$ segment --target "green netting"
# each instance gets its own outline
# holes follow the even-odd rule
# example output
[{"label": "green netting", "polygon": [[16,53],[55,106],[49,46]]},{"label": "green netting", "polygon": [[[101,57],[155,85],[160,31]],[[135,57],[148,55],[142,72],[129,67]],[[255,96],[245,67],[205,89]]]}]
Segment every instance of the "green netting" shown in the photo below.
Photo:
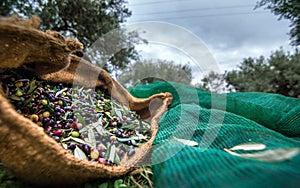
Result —
[{"label": "green netting", "polygon": [[[284,187],[300,187],[300,153],[290,159],[277,162],[264,162],[254,159],[250,159],[234,156],[224,151],[224,148],[228,148],[245,143],[263,143],[268,147],[264,150],[271,150],[279,148],[287,148],[300,147],[300,142],[291,137],[300,137],[300,100],[275,94],[259,93],[255,92],[247,93],[211,94],[202,90],[182,84],[157,82],[149,85],[132,88],[130,92],[135,96],[144,98],[156,93],[169,91],[173,94],[174,100],[169,109],[160,120],[160,127],[154,143],[158,148],[153,151],[152,158],[154,163],[153,168],[154,173],[153,180],[156,187]],[[195,141],[199,143],[198,147],[187,146],[175,141],[173,136]]]}]

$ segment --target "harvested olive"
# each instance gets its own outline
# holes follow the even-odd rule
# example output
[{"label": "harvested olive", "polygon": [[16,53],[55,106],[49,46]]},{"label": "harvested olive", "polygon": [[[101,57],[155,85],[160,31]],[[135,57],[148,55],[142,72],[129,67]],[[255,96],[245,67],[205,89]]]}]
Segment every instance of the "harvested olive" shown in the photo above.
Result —
[{"label": "harvested olive", "polygon": [[145,122],[141,123],[140,117],[136,114],[110,97],[107,91],[102,88],[94,88],[74,87],[70,84],[60,83],[55,83],[38,79],[36,76],[21,69],[13,69],[3,72],[6,76],[1,79],[2,86],[8,94],[8,98],[18,112],[38,125],[47,134],[65,148],[68,152],[72,152],[75,156],[84,159],[88,159],[91,161],[97,161],[102,164],[112,165],[118,163],[124,156],[126,152],[129,157],[135,154],[134,146],[141,144],[149,140],[150,125]]}]

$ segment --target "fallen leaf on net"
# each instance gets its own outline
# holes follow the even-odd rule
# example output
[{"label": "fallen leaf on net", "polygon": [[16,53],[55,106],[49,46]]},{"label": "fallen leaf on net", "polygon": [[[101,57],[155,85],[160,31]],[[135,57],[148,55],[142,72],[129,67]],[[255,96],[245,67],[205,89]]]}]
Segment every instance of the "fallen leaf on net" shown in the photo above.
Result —
[{"label": "fallen leaf on net", "polygon": [[298,148],[282,148],[270,150],[267,150],[254,153],[246,153],[240,154],[232,151],[228,149],[224,148],[225,151],[232,155],[244,158],[249,158],[254,159],[265,162],[278,162],[291,159],[295,156],[299,154],[300,149]]},{"label": "fallen leaf on net", "polygon": [[265,144],[257,143],[243,143],[245,144],[241,144],[233,147],[229,149],[230,151],[239,150],[247,150],[245,151],[254,150],[262,150],[266,148],[266,145]]},{"label": "fallen leaf on net", "polygon": [[188,146],[193,146],[194,147],[198,146],[198,143],[194,141],[180,138],[174,137],[173,136],[174,139]]}]

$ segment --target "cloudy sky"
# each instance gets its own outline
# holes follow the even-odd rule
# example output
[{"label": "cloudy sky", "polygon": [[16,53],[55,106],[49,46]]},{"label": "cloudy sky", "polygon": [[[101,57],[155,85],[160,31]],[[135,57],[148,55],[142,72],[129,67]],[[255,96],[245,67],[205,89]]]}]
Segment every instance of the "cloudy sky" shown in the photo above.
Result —
[{"label": "cloudy sky", "polygon": [[[202,51],[206,46],[211,55],[215,60],[221,71],[234,69],[245,57],[257,57],[261,55],[269,56],[271,52],[276,50],[282,47],[286,50],[291,50],[289,43],[289,37],[287,34],[289,30],[289,22],[285,20],[278,21],[276,16],[268,11],[261,8],[254,10],[255,5],[257,0],[161,0],[128,0],[128,7],[132,12],[132,16],[127,20],[127,25],[138,24],[143,28],[143,23],[149,23],[149,21],[164,23],[170,26],[169,29],[175,28],[184,29],[191,35],[195,35],[202,43],[205,47],[202,46]],[[160,39],[170,37],[162,42],[158,40],[152,42],[147,46],[137,46],[144,58],[158,58],[172,60],[182,63],[199,61],[199,57],[195,59],[189,53],[192,47],[192,43],[186,52],[182,46],[192,42],[190,36],[186,41],[183,37],[176,43],[169,44],[166,41],[174,40],[176,33],[172,33],[163,27],[159,27],[155,23],[150,31],[150,35],[161,35]],[[194,83],[199,81],[197,79],[198,70],[193,70]],[[199,51],[199,45],[193,46]]]}]

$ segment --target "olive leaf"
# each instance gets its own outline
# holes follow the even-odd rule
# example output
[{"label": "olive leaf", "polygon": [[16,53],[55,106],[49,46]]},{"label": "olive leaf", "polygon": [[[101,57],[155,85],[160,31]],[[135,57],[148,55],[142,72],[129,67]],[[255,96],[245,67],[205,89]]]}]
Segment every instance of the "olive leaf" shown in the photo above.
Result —
[{"label": "olive leaf", "polygon": [[133,129],[137,126],[134,124],[129,124],[121,127],[123,128],[121,129],[128,130]]},{"label": "olive leaf", "polygon": [[79,133],[82,133],[88,131],[90,128],[90,126],[85,126],[79,130]]},{"label": "olive leaf", "polygon": [[131,142],[133,146],[138,146],[142,144],[136,142],[135,140],[131,140]]},{"label": "olive leaf", "polygon": [[64,116],[63,119],[66,120],[68,116],[69,116],[71,112],[69,111],[67,111]]},{"label": "olive leaf", "polygon": [[86,155],[85,154],[80,148],[76,146],[76,148],[74,150],[74,155],[75,157],[80,159],[83,160],[88,160]]},{"label": "olive leaf", "polygon": [[173,137],[174,139],[188,146],[194,146],[194,147],[198,146],[198,143],[194,141],[190,140],[183,139],[181,138]]},{"label": "olive leaf", "polygon": [[86,94],[87,93],[89,93],[93,90],[91,89],[85,89]]},{"label": "olive leaf", "polygon": [[22,79],[20,79],[15,82],[28,82],[30,80],[26,78]]},{"label": "olive leaf", "polygon": [[112,106],[110,114],[112,117],[116,115],[115,110],[116,108],[113,106]]},{"label": "olive leaf", "polygon": [[254,159],[265,162],[278,162],[286,160],[289,160],[295,156],[299,154],[300,149],[298,148],[282,148],[270,150],[267,150],[254,153],[244,153],[240,154],[232,151],[228,149],[224,148],[225,151],[232,155],[244,158],[249,158]]},{"label": "olive leaf", "polygon": [[122,109],[126,116],[130,116],[129,109],[125,106],[122,105],[122,107],[121,105]]},{"label": "olive leaf", "polygon": [[106,116],[108,116],[110,120],[111,119],[112,119],[111,115],[109,114],[111,113],[105,112]]},{"label": "olive leaf", "polygon": [[96,147],[96,142],[95,135],[93,129],[89,128],[91,129],[88,129],[88,139],[90,143],[91,143],[94,148]]},{"label": "olive leaf", "polygon": [[114,188],[118,188],[120,184],[121,185],[123,182],[123,180],[121,179],[117,179],[119,180],[115,180],[114,183]]},{"label": "olive leaf", "polygon": [[95,104],[91,96],[89,95],[88,94],[89,101],[90,99],[90,104],[93,106],[95,106]]},{"label": "olive leaf", "polygon": [[113,163],[115,160],[116,150],[116,146],[112,144],[110,150],[108,160],[111,160]]},{"label": "olive leaf", "polygon": [[111,100],[113,105],[119,108],[123,107],[122,106],[122,105],[117,102],[116,100],[112,99]]},{"label": "olive leaf", "polygon": [[45,105],[44,108],[51,113],[55,112],[54,111],[54,109],[49,105]]},{"label": "olive leaf", "polygon": [[107,150],[104,156],[105,159],[108,160],[111,148],[112,144],[108,143],[106,147],[107,149]]},{"label": "olive leaf", "polygon": [[66,138],[65,138],[60,141],[62,142],[66,142],[70,140],[71,140],[71,136]]},{"label": "olive leaf", "polygon": [[21,98],[17,96],[13,95],[9,96],[10,99],[18,101],[21,101]]},{"label": "olive leaf", "polygon": [[115,155],[114,162],[118,164],[120,163],[120,158],[118,154],[116,153]]},{"label": "olive leaf", "polygon": [[61,90],[56,93],[55,96],[56,97],[69,89],[70,88],[65,88]]},{"label": "olive leaf", "polygon": [[62,143],[63,148],[67,150],[68,149],[68,145],[64,143]]},{"label": "olive leaf", "polygon": [[84,88],[84,87],[82,87],[77,90],[80,94],[83,90]]},{"label": "olive leaf", "polygon": [[24,106],[28,104],[30,102],[31,102],[34,97],[33,93],[28,99],[24,101]]},{"label": "olive leaf", "polygon": [[65,137],[62,141],[61,139],[61,142],[66,142],[72,140],[78,143],[90,145],[88,146],[91,146],[91,144],[87,142],[84,141],[84,140],[70,136],[66,138]]},{"label": "olive leaf", "polygon": [[139,138],[134,140],[140,140],[145,139],[146,141],[147,137],[147,136],[144,135],[137,132],[136,133],[136,134],[138,137]]},{"label": "olive leaf", "polygon": [[36,81],[34,78],[30,83],[29,89],[27,93],[27,94],[31,94],[37,87],[36,85]]},{"label": "olive leaf", "polygon": [[57,87],[55,85],[52,90],[53,91],[56,93],[57,91]]},{"label": "olive leaf", "polygon": [[254,150],[262,150],[266,148],[266,145],[265,144],[257,143],[243,143],[245,144],[241,144],[233,147],[228,150],[232,150],[230,151],[239,150],[247,150],[245,151]]},{"label": "olive leaf", "polygon": [[75,115],[80,123],[83,125],[85,125],[85,123],[84,119],[81,115],[81,114],[77,112],[76,114],[75,112]]},{"label": "olive leaf", "polygon": [[103,125],[104,130],[105,129],[109,126],[109,122],[108,120],[105,125]]},{"label": "olive leaf", "polygon": [[99,185],[98,184],[98,188],[108,188],[109,186],[110,185],[106,182],[104,183],[103,183]]},{"label": "olive leaf", "polygon": [[134,137],[124,138],[118,138],[117,136],[117,140],[120,142],[125,142],[135,140],[144,140],[148,137],[143,136],[145,137],[141,137],[133,136]]},{"label": "olive leaf", "polygon": [[106,130],[101,126],[97,126],[93,127],[95,128],[98,133],[98,134],[102,136],[106,134]]},{"label": "olive leaf", "polygon": [[145,129],[150,129],[150,124],[149,123],[145,121],[141,121],[142,125],[142,128]]},{"label": "olive leaf", "polygon": [[121,120],[123,121],[122,114],[120,111],[121,110],[115,109],[115,112],[116,114],[120,119]]}]

